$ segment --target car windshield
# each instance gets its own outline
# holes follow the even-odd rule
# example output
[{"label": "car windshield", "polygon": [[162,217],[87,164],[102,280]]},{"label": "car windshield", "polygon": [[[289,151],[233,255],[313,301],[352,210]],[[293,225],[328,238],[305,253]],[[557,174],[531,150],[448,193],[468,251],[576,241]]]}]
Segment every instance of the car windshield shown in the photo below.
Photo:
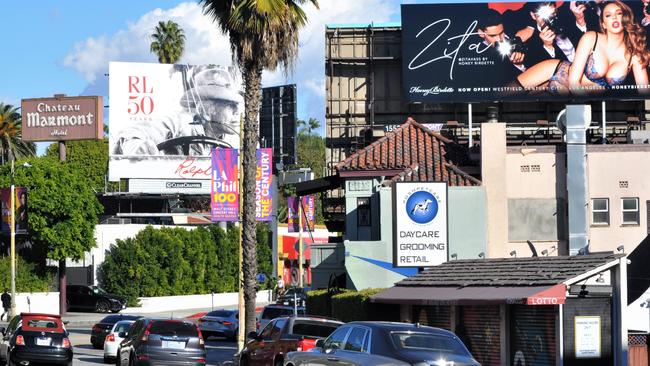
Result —
[{"label": "car windshield", "polygon": [[95,294],[100,294],[104,295],[108,294],[107,292],[100,288],[95,286],[90,287]]},{"label": "car windshield", "polygon": [[451,354],[465,356],[469,356],[468,352],[459,340],[445,335],[421,333],[400,332],[396,332],[391,334],[393,340],[396,348],[407,350],[419,350],[447,354]]},{"label": "car windshield", "polygon": [[325,338],[329,336],[332,332],[338,328],[339,324],[335,323],[331,323],[314,321],[309,321],[297,320],[293,323],[292,334],[309,337]]},{"label": "car windshield", "polygon": [[[274,308],[268,307],[263,310],[262,319],[274,319],[283,316],[290,316],[294,315],[294,308]],[[304,309],[298,308],[298,315],[304,315]]]},{"label": "car windshield", "polygon": [[216,311],[212,311],[206,314],[206,316],[217,317],[221,317],[228,318],[232,316],[234,312],[235,311],[225,310],[214,310]]}]

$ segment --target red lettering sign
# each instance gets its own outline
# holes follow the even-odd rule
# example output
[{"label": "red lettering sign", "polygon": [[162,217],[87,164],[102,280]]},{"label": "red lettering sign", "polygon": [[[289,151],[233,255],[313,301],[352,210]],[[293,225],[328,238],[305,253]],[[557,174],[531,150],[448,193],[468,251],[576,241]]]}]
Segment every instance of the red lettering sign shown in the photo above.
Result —
[{"label": "red lettering sign", "polygon": [[[182,178],[199,178],[203,178],[210,179],[212,174],[212,169],[211,165],[209,161],[202,162],[198,162],[195,157],[188,157],[176,168],[175,174]],[[201,165],[202,167],[198,166]]]},{"label": "red lettering sign", "polygon": [[154,101],[151,96],[153,93],[153,86],[147,87],[147,76],[138,77],[140,76],[128,76],[128,90],[130,95],[128,97],[128,107],[127,112],[131,115],[135,115],[139,114],[150,115],[154,109]]}]

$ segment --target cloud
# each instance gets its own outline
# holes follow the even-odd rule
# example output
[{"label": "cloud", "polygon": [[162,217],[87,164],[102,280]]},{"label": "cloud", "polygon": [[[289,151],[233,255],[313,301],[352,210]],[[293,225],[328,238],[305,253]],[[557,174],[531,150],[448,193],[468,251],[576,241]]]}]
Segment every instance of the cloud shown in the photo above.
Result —
[{"label": "cloud", "polygon": [[[166,10],[158,8],[143,15],[136,21],[114,34],[88,38],[75,44],[63,61],[64,65],[73,69],[82,74],[89,83],[82,94],[93,94],[108,95],[108,84],[104,75],[108,72],[108,62],[113,61],[138,62],[157,62],[156,57],[149,52],[151,34],[159,21],[173,20],[184,30],[186,37],[185,52],[181,59],[180,63],[230,65],[232,57],[228,37],[220,32],[210,18],[204,15],[200,6],[196,3],[187,2]],[[399,11],[399,4],[389,0],[328,0],[320,2],[320,11],[311,4],[304,6],[309,22],[300,32],[299,42],[300,46],[299,57],[292,73],[286,78],[282,70],[263,73],[263,86],[271,86],[289,83],[296,83],[298,87],[299,118],[315,117],[324,124],[325,96],[325,24],[386,22]]]}]

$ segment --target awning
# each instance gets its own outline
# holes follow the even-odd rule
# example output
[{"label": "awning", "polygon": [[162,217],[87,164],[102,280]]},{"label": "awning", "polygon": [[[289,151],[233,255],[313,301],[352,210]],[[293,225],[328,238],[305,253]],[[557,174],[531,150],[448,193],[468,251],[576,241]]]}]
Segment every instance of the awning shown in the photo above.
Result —
[{"label": "awning", "polygon": [[519,286],[497,287],[482,286],[478,287],[436,287],[414,286],[395,286],[377,294],[371,297],[371,301],[378,303],[420,305],[467,305],[500,304],[549,305],[559,305],[565,303],[566,295],[566,286],[561,284],[546,286]]},{"label": "awning", "polygon": [[303,196],[330,190],[341,187],[341,180],[338,175],[334,175],[308,181],[301,182],[295,184],[296,190],[296,194],[299,196]]}]

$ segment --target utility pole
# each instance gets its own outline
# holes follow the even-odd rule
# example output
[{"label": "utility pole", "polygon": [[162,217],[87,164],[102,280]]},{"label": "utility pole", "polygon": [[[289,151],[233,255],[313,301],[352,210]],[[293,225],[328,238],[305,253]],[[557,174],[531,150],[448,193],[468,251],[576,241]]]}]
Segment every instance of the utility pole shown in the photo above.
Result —
[{"label": "utility pole", "polygon": [[15,228],[15,181],[14,156],[12,156],[11,165],[11,183],[10,194],[11,216],[9,226],[10,224],[10,250],[11,282],[11,317],[13,318],[16,314],[16,267]]},{"label": "utility pole", "polygon": [[[65,258],[59,261],[59,272],[58,270],[59,278],[59,286],[60,296],[59,301],[60,311],[60,315],[65,315],[67,310],[66,289],[67,284],[66,273],[66,260]],[[59,141],[59,157],[61,162],[66,162],[66,148],[65,141]]]}]

